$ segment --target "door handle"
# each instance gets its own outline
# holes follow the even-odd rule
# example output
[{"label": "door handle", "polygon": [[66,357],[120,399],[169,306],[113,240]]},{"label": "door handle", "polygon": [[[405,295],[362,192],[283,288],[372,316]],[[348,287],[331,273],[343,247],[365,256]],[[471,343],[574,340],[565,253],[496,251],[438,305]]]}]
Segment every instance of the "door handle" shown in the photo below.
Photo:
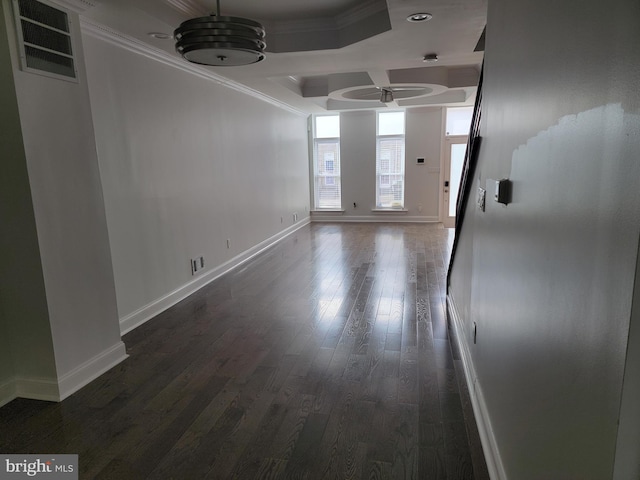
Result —
[{"label": "door handle", "polygon": [[445,181],[444,183],[444,187],[449,187],[449,181]]}]

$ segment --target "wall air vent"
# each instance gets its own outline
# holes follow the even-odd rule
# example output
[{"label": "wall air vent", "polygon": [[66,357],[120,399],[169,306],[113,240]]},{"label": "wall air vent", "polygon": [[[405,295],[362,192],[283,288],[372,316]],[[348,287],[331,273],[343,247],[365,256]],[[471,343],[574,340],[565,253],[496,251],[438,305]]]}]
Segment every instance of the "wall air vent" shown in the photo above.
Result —
[{"label": "wall air vent", "polygon": [[72,48],[72,41],[70,23],[67,13],[37,0],[13,0],[21,64],[23,70],[67,80],[76,81],[76,71]]}]

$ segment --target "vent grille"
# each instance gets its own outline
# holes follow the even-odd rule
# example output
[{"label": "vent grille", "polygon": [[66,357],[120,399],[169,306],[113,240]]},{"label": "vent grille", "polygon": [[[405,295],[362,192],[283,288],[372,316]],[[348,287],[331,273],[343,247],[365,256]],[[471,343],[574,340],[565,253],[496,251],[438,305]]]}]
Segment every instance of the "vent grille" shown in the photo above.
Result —
[{"label": "vent grille", "polygon": [[65,79],[76,79],[75,65],[72,48],[71,29],[67,13],[36,0],[14,0],[14,10],[16,14],[16,22],[18,30],[19,44],[23,70],[34,71]]}]

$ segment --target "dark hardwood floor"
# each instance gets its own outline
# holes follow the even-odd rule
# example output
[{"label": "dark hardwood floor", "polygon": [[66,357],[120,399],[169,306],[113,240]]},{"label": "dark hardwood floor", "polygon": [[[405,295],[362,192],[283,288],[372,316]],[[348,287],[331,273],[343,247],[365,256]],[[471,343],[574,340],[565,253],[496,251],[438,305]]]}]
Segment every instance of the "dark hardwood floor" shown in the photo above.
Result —
[{"label": "dark hardwood floor", "polygon": [[0,409],[0,453],[79,453],[80,478],[139,479],[435,479],[489,479],[461,370],[460,356],[451,347],[445,307],[446,268],[453,233],[439,225],[399,224],[310,224],[124,337],[130,358],[59,404],[18,399]]}]

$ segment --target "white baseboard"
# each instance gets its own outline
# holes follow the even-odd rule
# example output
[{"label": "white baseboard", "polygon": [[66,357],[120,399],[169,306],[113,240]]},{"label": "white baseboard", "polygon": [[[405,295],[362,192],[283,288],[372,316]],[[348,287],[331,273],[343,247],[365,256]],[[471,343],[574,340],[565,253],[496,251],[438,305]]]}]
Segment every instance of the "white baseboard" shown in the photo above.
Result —
[{"label": "white baseboard", "polygon": [[19,397],[31,399],[57,402],[61,401],[104,373],[128,357],[124,343],[121,341],[58,379],[31,378],[18,376],[10,378],[0,385],[0,407]]},{"label": "white baseboard", "polygon": [[456,307],[452,295],[448,293],[447,298],[448,310],[455,329],[458,346],[461,353],[465,376],[478,429],[490,478],[493,480],[508,480],[500,456],[481,386],[478,381],[467,341],[463,324]]},{"label": "white baseboard", "polygon": [[15,381],[16,391],[16,397],[26,398],[39,400],[52,401],[59,401],[59,388],[58,383],[54,380],[27,378],[16,377]]},{"label": "white baseboard", "polygon": [[52,401],[59,401],[59,391],[58,384],[54,379],[32,378],[16,376],[4,382],[0,387],[0,407],[19,397],[39,400]]},{"label": "white baseboard", "polygon": [[63,400],[83,387],[127,358],[126,349],[123,342],[119,340],[116,344],[85,362],[59,378],[58,383],[59,394],[56,400],[59,401]]},{"label": "white baseboard", "polygon": [[357,216],[341,215],[332,215],[312,212],[311,221],[314,222],[322,222],[365,223],[363,222],[372,223],[437,223],[440,221],[438,217],[428,216],[408,216],[399,214],[395,212],[385,213],[378,213],[374,215]]},{"label": "white baseboard", "polygon": [[219,277],[249,260],[294,232],[310,223],[309,216],[295,224],[249,249],[226,262],[210,270],[199,277],[158,299],[125,316],[120,318],[120,327],[121,335],[126,334],[177,303]]},{"label": "white baseboard", "polygon": [[11,401],[16,398],[16,394],[15,379],[12,377],[0,384],[0,408]]}]

